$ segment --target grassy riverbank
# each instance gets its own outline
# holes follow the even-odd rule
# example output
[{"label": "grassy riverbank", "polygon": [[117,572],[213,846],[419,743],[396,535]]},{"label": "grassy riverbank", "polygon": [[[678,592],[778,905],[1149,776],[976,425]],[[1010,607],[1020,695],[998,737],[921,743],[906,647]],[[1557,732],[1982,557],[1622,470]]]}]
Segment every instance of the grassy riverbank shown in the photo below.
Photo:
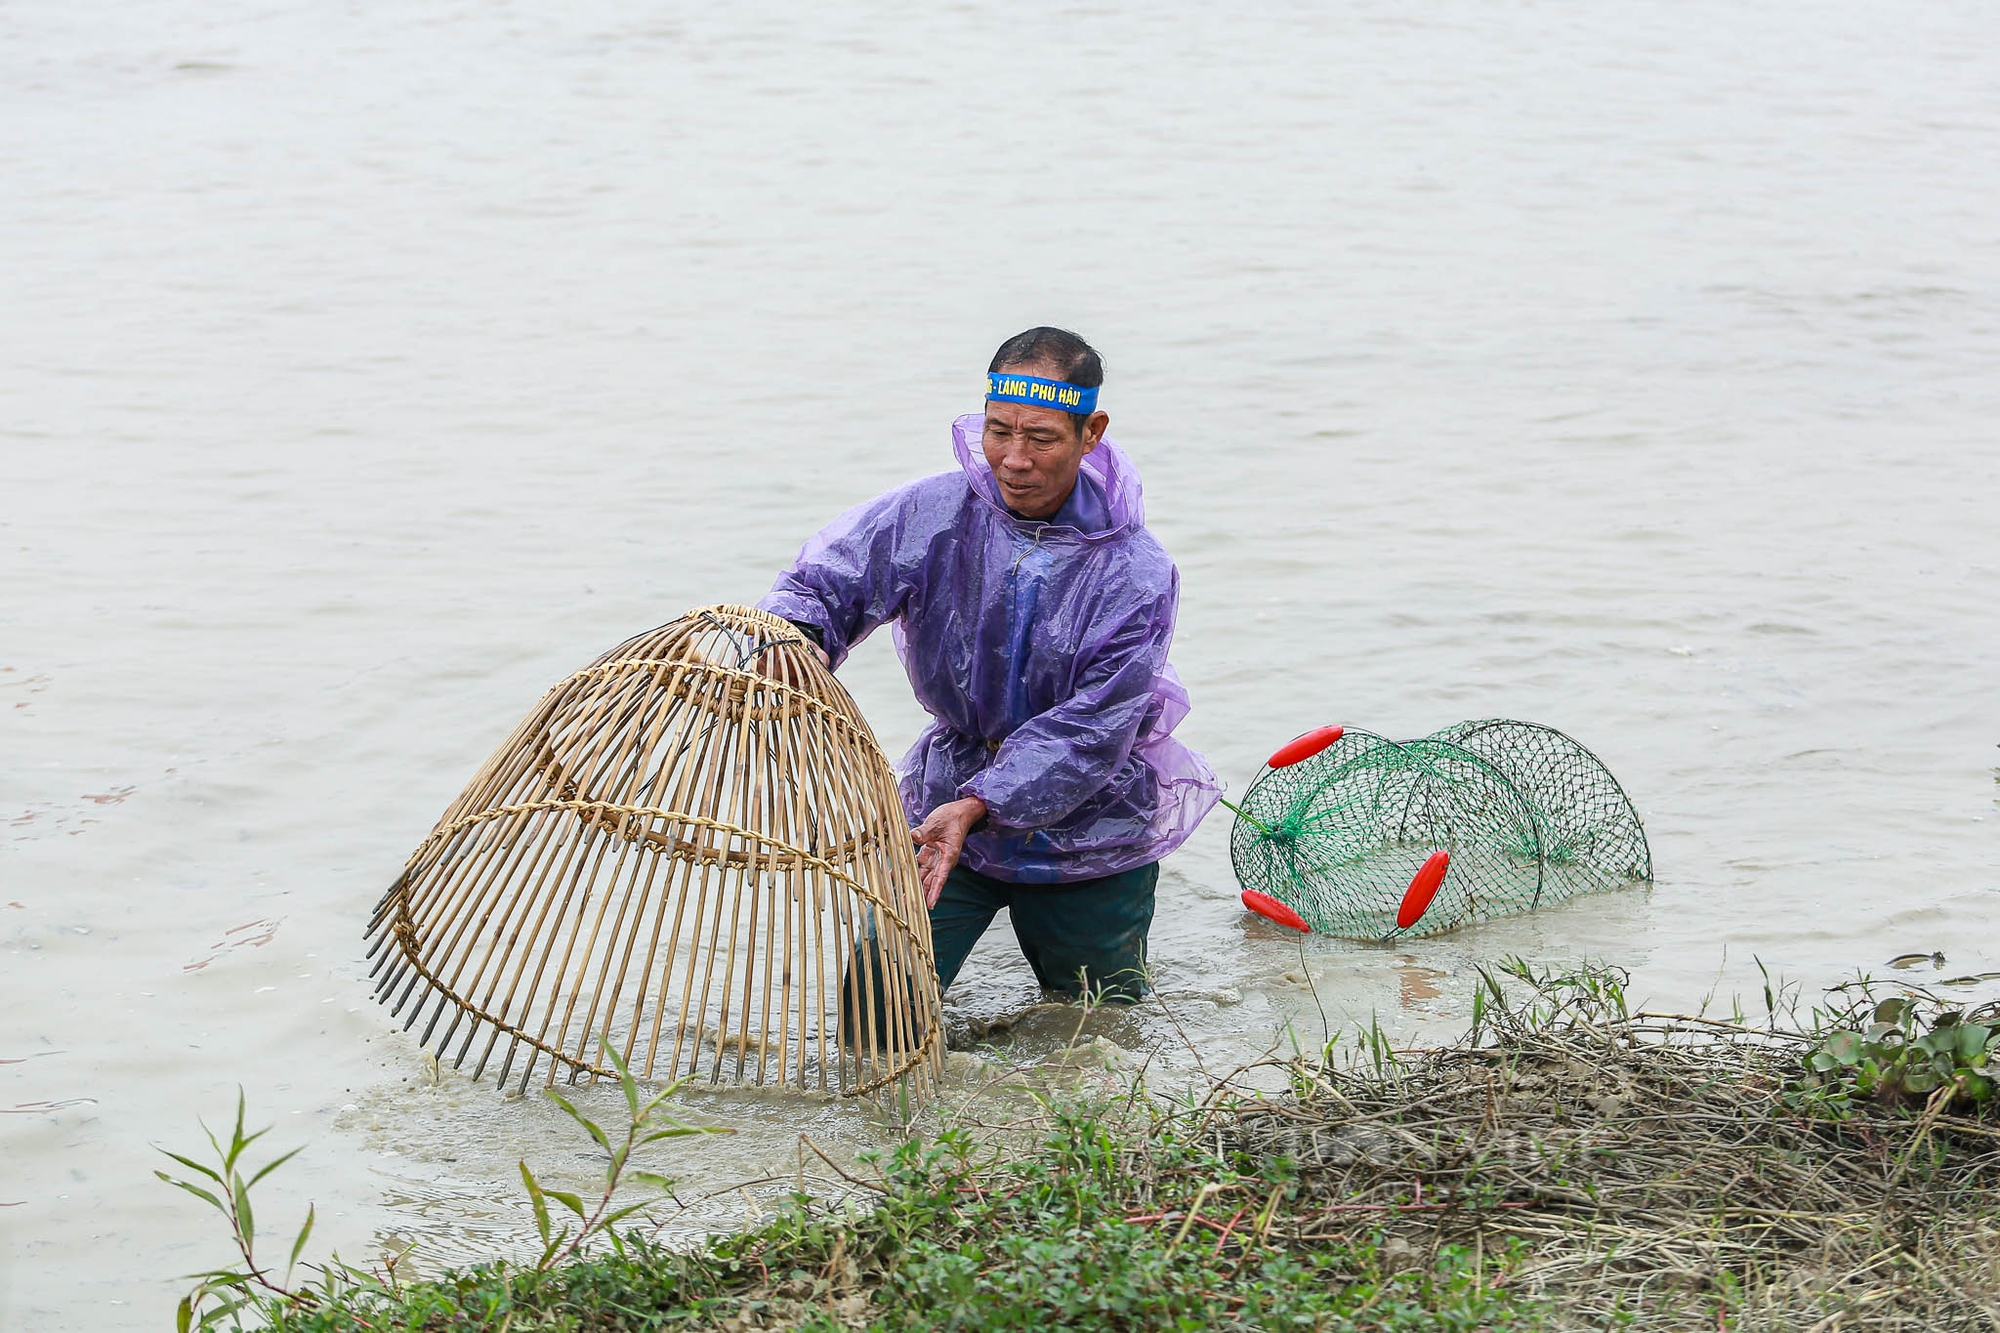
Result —
[{"label": "grassy riverbank", "polygon": [[1032,1140],[986,1138],[964,1126],[907,1146],[852,1179],[870,1206],[826,1211],[802,1198],[757,1228],[685,1254],[631,1239],[541,1272],[498,1265],[381,1293],[348,1286],[331,1299],[265,1302],[242,1311],[283,1330],[632,1330],[666,1328],[1136,1329],[2000,1329],[2000,1118],[1993,1115],[1986,1013],[1962,1013],[1940,1000],[1860,994],[1800,1025],[1626,1013],[1616,972],[1544,977],[1491,978],[1471,1034],[1449,1049],[1404,1056],[1366,1033],[1353,1056],[1286,1065],[1289,1093],[1257,1098],[1220,1084],[1205,1101],[1166,1106],[1137,1095],[1051,1108]]},{"label": "grassy riverbank", "polygon": [[665,1328],[954,1329],[1509,1329],[1537,1327],[1537,1304],[1493,1287],[1497,1271],[1475,1274],[1469,1249],[1414,1256],[1365,1228],[1336,1243],[1287,1241],[1298,1177],[1176,1140],[1137,1147],[1102,1119],[1081,1112],[1061,1114],[1041,1148],[1013,1161],[980,1163],[969,1136],[954,1133],[926,1146],[908,1145],[883,1164],[876,1205],[864,1214],[826,1218],[800,1203],[768,1224],[689,1255],[637,1243],[541,1274],[496,1268],[277,1321],[290,1330],[425,1329],[565,1329],[617,1331]]}]

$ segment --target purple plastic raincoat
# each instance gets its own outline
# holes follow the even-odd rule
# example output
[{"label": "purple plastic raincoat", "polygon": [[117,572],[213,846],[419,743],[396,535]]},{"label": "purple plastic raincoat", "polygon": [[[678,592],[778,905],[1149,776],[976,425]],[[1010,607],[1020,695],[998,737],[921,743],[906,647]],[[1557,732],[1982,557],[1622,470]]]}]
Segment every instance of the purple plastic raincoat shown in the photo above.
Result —
[{"label": "purple plastic raincoat", "polygon": [[878,624],[894,621],[896,645],[918,700],[935,719],[903,759],[900,790],[911,823],[951,800],[977,794],[988,805],[988,821],[966,840],[961,864],[1001,880],[1027,884],[1063,883],[1109,875],[1157,861],[1184,841],[1218,799],[1221,788],[1206,761],[1170,735],[1188,710],[1188,696],[1167,659],[1177,608],[1179,574],[1169,555],[1144,526],[1140,481],[1130,461],[1107,437],[1084,459],[1075,490],[1049,521],[1021,520],[1006,509],[981,447],[983,414],[968,414],[953,423],[959,470],[914,481],[847,512],[808,541],[759,606],[779,616],[818,627],[835,667]]}]

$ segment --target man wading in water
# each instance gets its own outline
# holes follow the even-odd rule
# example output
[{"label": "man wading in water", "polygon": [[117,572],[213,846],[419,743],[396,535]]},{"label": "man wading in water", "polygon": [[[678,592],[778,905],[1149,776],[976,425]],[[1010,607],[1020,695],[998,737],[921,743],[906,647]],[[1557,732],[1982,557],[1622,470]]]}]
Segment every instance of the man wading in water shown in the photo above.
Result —
[{"label": "man wading in water", "polygon": [[900,788],[927,894],[940,987],[948,988],[996,912],[1007,907],[1018,942],[1043,988],[1065,994],[1132,1003],[1143,996],[1159,860],[1187,838],[1221,791],[1206,762],[1170,735],[1188,709],[1187,695],[1167,660],[1177,606],[1179,571],[1144,524],[1140,482],[1131,462],[1105,434],[1109,418],[1095,407],[1104,372],[1098,354],[1076,334],[1043,326],[1006,340],[990,363],[985,409],[953,423],[958,469],[912,482],[848,512],[810,540],[759,606],[798,625],[837,668],[860,639],[888,621],[917,698],[934,719],[903,760]]}]

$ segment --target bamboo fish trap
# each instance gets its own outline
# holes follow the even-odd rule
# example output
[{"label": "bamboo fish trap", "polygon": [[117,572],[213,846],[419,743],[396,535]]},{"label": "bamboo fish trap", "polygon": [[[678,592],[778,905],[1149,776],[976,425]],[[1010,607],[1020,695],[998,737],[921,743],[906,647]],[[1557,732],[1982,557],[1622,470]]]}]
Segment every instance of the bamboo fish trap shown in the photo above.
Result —
[{"label": "bamboo fish trap", "polygon": [[644,1078],[690,1077],[868,1094],[903,1080],[920,1100],[942,1066],[942,1027],[929,924],[913,850],[890,765],[852,699],[789,623],[748,607],[717,605],[630,639],[553,687],[453,802],[380,902],[368,927],[377,996],[444,1059],[525,1089],[539,1067],[546,1080],[610,1074],[604,1042]]}]

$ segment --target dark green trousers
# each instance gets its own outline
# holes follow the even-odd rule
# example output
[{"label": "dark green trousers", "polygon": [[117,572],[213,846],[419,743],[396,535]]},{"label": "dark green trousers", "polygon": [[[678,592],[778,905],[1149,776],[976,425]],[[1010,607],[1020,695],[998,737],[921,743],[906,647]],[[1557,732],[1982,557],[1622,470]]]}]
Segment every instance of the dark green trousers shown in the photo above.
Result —
[{"label": "dark green trousers", "polygon": [[[1112,876],[1060,885],[1017,885],[959,867],[950,873],[930,917],[940,991],[947,989],[997,912],[1007,908],[1016,938],[1042,987],[1073,999],[1126,1004],[1138,1002],[1146,993],[1147,936],[1154,913],[1158,866],[1157,862]],[[840,1027],[842,1044],[854,1047],[861,1017],[873,1009],[876,1033],[888,1031],[885,1003],[880,985],[866,987],[874,1003],[865,1002],[856,979],[864,959],[872,965],[864,975],[880,976],[883,962],[875,946],[872,914],[867,934],[843,980]]]},{"label": "dark green trousers", "polygon": [[1147,935],[1154,915],[1158,865],[1154,863],[1103,878],[1058,885],[1017,885],[959,867],[953,869],[930,916],[940,990],[948,988],[998,911],[1007,908],[1018,944],[1043,988],[1077,999],[1085,997],[1120,1003],[1134,1003],[1146,994]]}]

